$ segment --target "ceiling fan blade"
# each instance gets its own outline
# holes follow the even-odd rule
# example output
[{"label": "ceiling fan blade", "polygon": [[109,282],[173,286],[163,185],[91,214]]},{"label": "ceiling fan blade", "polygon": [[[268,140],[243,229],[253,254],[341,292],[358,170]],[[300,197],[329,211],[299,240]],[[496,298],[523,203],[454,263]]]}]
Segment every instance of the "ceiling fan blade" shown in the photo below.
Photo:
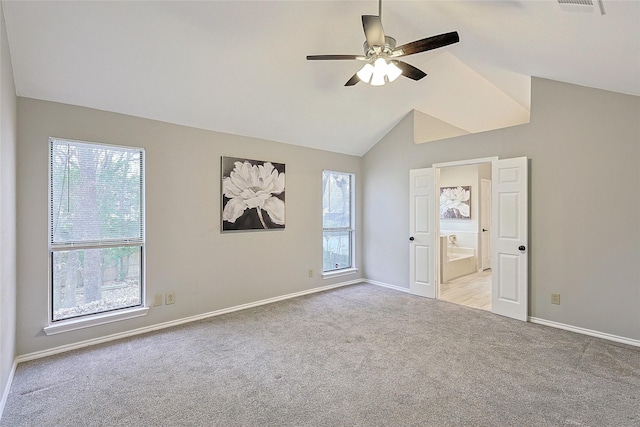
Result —
[{"label": "ceiling fan blade", "polygon": [[348,60],[365,59],[367,58],[361,55],[309,55],[305,58],[308,60]]},{"label": "ceiling fan blade", "polygon": [[402,71],[402,75],[416,81],[421,79],[427,75],[427,74],[415,67],[407,63],[400,61],[393,61]]},{"label": "ceiling fan blade", "polygon": [[402,51],[402,54],[398,55],[393,55],[397,57],[410,55],[438,48],[459,42],[459,37],[458,33],[454,31],[455,32],[446,33],[412,42],[398,47],[393,50],[394,54],[396,52]]},{"label": "ceiling fan blade", "polygon": [[385,43],[385,36],[380,17],[373,15],[362,15],[362,19],[363,27],[366,39],[369,46],[371,48],[374,46],[379,46],[384,49]]},{"label": "ceiling fan blade", "polygon": [[358,83],[360,80],[356,72],[346,83],[345,86],[352,86]]}]

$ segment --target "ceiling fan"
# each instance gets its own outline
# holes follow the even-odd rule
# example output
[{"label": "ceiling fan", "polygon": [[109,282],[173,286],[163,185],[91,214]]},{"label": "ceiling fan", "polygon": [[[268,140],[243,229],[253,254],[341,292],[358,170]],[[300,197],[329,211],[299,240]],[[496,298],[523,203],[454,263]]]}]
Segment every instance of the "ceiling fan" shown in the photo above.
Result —
[{"label": "ceiling fan", "polygon": [[396,47],[396,40],[384,34],[381,18],[382,6],[382,0],[379,0],[379,15],[362,15],[362,22],[366,40],[364,44],[364,55],[308,55],[306,60],[359,60],[367,63],[346,82],[345,86],[353,86],[361,80],[374,86],[381,86],[388,82],[392,82],[401,75],[417,81],[426,76],[423,71],[405,62],[395,59],[402,57],[431,50],[459,42],[459,35],[456,31],[425,38]]}]

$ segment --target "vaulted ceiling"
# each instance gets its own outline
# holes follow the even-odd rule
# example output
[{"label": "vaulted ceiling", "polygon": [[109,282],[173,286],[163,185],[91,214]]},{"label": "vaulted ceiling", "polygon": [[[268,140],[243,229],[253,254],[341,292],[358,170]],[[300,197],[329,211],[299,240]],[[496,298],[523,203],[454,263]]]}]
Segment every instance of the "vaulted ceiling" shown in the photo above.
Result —
[{"label": "vaulted ceiling", "polygon": [[34,2],[2,1],[18,95],[106,110],[212,130],[357,155],[362,155],[414,108],[430,119],[423,128],[426,140],[446,137],[445,127],[460,135],[517,124],[528,121],[530,76],[540,77],[640,96],[640,1],[595,1],[593,6],[564,6],[553,0],[537,1],[383,1],[382,20],[386,32],[401,44],[450,31],[458,31],[461,43],[403,58],[429,75],[418,82],[403,77],[380,88],[360,83],[350,88],[343,85],[363,65],[355,61],[306,61],[306,54],[361,54],[364,38],[360,15],[378,13],[378,1],[117,1]]}]

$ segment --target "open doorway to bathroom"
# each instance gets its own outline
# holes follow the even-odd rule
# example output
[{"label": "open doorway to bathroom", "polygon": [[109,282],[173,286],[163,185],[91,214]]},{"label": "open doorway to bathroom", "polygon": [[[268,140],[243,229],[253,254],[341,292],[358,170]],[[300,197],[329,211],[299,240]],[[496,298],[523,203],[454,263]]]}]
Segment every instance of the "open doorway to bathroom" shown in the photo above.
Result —
[{"label": "open doorway to bathroom", "polygon": [[437,298],[454,303],[485,310],[491,311],[491,296],[492,280],[491,257],[491,161],[482,163],[437,167],[436,172],[436,187],[439,191],[440,205],[437,230],[439,230],[437,256],[438,272],[438,285]]}]

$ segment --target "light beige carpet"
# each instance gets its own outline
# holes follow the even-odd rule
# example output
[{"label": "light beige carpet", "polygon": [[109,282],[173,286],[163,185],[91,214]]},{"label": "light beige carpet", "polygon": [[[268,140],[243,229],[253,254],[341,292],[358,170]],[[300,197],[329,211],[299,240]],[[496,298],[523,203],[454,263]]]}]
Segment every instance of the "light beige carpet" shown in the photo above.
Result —
[{"label": "light beige carpet", "polygon": [[0,424],[4,426],[565,426],[640,426],[640,349],[529,323],[520,322],[481,311],[364,284],[356,285],[233,313],[161,331],[20,364]]}]

